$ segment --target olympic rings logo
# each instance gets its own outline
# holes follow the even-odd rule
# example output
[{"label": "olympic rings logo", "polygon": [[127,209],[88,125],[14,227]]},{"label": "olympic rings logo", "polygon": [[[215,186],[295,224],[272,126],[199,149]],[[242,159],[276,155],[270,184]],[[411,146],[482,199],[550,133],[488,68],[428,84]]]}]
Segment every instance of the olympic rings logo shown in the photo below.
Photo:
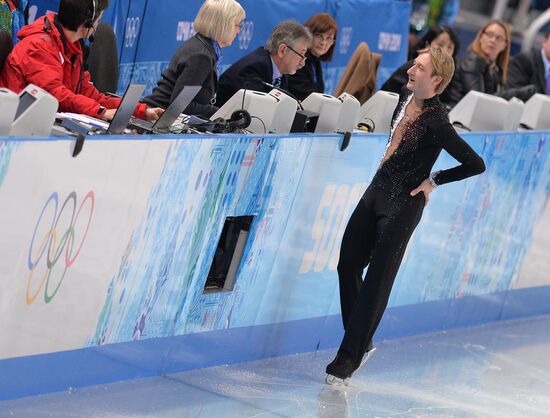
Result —
[{"label": "olympic rings logo", "polygon": [[[26,291],[26,304],[31,305],[36,299],[44,287],[44,301],[49,304],[58,292],[68,269],[73,265],[81,250],[86,239],[94,209],[95,196],[93,191],[89,191],[77,210],[77,193],[73,191],[66,198],[58,213],[59,201],[58,193],[54,192],[47,200],[36,223],[30,245],[27,262],[30,273],[28,279]],[[44,256],[46,261],[45,272],[38,286],[34,285],[33,275],[36,268]],[[55,282],[51,274],[60,259],[64,265],[63,273]],[[53,205],[53,212],[51,225],[43,225],[46,210]],[[67,227],[59,240],[58,229],[68,223]],[[41,239],[36,236],[38,231],[44,232],[44,228],[47,228],[44,235]],[[40,242],[35,250],[35,240]],[[79,219],[82,214],[83,220]]]},{"label": "olympic rings logo", "polygon": [[140,24],[140,17],[134,17],[132,18],[127,18],[126,20],[125,41],[124,46],[131,49],[134,45],[137,38],[139,34]]},{"label": "olympic rings logo", "polygon": [[239,44],[239,48],[242,50],[246,50],[248,49],[253,38],[254,30],[254,21],[246,21],[242,23],[242,28],[241,28],[238,36]]}]

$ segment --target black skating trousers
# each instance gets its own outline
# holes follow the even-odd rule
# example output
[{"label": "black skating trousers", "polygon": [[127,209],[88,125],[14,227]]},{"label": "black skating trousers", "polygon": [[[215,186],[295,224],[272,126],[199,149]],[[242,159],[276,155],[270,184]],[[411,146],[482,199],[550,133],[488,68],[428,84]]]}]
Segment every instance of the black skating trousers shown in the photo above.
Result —
[{"label": "black skating trousers", "polygon": [[[392,287],[409,240],[422,215],[425,201],[422,191],[414,197],[405,192],[396,195],[375,185],[371,184],[357,205],[347,225],[342,241],[338,266],[341,308],[345,333],[339,352],[351,357],[358,366],[368,344],[373,336],[386,308]],[[363,270],[368,266],[364,279]]]}]

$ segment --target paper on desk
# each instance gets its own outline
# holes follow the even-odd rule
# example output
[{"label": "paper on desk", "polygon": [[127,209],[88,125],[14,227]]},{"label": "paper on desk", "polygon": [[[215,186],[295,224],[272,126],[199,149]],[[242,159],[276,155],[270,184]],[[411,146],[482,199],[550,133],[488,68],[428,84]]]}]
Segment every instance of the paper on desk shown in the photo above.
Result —
[{"label": "paper on desk", "polygon": [[109,123],[102,120],[85,115],[72,113],[68,112],[61,112],[56,114],[56,118],[63,119],[68,118],[80,122],[107,130],[109,126]]}]

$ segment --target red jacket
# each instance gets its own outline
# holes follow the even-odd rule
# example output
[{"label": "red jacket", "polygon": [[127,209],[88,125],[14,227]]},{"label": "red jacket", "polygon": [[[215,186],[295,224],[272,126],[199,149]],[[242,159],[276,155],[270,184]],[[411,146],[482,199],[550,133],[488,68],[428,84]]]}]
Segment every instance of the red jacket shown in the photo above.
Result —
[{"label": "red jacket", "polygon": [[[99,92],[90,81],[90,74],[86,71],[81,71],[83,58],[82,48],[80,42],[71,43],[67,37],[66,51],[62,38],[54,23],[54,14],[50,13],[45,16],[37,19],[33,24],[25,26],[16,34],[20,40],[8,57],[0,75],[0,85],[18,93],[31,83],[42,88],[54,96],[59,102],[59,111],[84,114],[95,117],[100,117],[100,106],[110,109],[119,107],[121,99],[107,96]],[[133,114],[141,118],[145,116],[146,105],[140,103]]]}]

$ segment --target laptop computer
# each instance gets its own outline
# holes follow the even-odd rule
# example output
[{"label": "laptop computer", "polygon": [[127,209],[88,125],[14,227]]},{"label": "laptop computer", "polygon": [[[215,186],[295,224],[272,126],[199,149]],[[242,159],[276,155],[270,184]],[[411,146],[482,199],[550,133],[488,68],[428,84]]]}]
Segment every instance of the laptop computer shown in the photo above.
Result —
[{"label": "laptop computer", "polygon": [[145,84],[129,84],[118,108],[107,130],[107,133],[112,134],[122,134],[127,127],[130,119],[135,109],[138,102],[141,97],[146,86]]},{"label": "laptop computer", "polygon": [[59,114],[63,116],[62,125],[67,128],[82,133],[86,131],[90,133],[122,134],[126,128],[139,100],[141,97],[146,86],[145,84],[134,84],[129,84],[111,122],[109,123],[99,119],[83,115],[69,114],[71,113]]},{"label": "laptop computer", "polygon": [[140,129],[147,132],[168,132],[175,121],[185,109],[192,101],[201,89],[201,86],[184,86],[184,87],[173,102],[168,107],[155,123],[143,120],[133,117],[130,120],[130,126]]}]

